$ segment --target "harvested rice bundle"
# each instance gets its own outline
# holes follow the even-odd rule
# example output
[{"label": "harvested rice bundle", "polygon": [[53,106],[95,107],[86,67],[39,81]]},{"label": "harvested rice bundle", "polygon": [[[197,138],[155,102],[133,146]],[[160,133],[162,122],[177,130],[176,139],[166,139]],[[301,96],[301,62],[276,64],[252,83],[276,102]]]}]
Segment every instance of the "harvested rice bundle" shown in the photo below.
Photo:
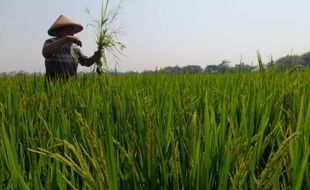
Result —
[{"label": "harvested rice bundle", "polygon": [[[118,35],[119,31],[113,30],[112,25],[112,24],[116,19],[119,13],[119,8],[116,9],[112,11],[109,10],[109,6],[110,0],[102,0],[101,10],[100,14],[100,18],[97,20],[93,19],[94,24],[90,24],[90,25],[95,28],[97,50],[102,53],[101,59],[95,64],[94,69],[98,74],[102,74],[104,71],[108,71],[107,52],[111,53],[114,57],[118,59],[118,55],[120,55],[122,50],[125,48],[125,45],[121,42],[116,39],[118,39]],[[119,5],[122,4],[120,0]],[[89,13],[89,10],[86,11]],[[103,70],[103,66],[105,67]]]}]

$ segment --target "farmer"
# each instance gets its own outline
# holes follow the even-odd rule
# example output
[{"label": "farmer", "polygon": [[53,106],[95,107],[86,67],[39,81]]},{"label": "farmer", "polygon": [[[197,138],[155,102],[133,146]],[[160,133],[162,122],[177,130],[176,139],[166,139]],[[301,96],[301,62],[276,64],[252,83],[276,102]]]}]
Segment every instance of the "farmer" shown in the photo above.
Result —
[{"label": "farmer", "polygon": [[82,42],[74,34],[79,32],[83,30],[83,26],[79,24],[74,22],[61,14],[53,24],[48,31],[49,35],[54,37],[46,40],[42,49],[42,53],[45,58],[46,76],[49,79],[58,78],[62,78],[66,79],[77,74],[77,67],[79,62],[83,66],[89,67],[99,60],[101,56],[100,52],[95,52],[93,56],[87,57],[81,53],[81,49],[77,46],[82,46]]}]

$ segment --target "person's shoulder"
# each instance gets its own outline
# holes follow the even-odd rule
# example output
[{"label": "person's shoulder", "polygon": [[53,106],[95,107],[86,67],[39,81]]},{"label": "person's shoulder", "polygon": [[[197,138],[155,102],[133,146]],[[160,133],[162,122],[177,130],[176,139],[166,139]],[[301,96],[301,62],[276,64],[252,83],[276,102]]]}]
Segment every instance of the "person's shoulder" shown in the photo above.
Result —
[{"label": "person's shoulder", "polygon": [[53,38],[46,39],[44,44],[47,45],[52,43],[58,40],[58,38],[56,37],[51,37]]},{"label": "person's shoulder", "polygon": [[56,37],[51,37],[53,38],[46,39],[46,43],[47,41],[52,42],[57,41],[59,39]]}]

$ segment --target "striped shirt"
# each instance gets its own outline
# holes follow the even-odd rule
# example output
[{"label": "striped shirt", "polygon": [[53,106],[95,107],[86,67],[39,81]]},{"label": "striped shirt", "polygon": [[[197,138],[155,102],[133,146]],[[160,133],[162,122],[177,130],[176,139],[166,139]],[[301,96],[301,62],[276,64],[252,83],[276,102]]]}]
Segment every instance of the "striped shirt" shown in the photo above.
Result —
[{"label": "striped shirt", "polygon": [[[66,78],[66,79],[77,74],[77,70],[78,64],[85,65],[85,61],[86,57],[82,54],[80,49],[75,44],[71,43],[67,43],[63,45],[62,46],[58,52],[49,57],[45,59],[46,75],[49,78],[53,78],[57,77]],[[51,38],[45,41],[43,48],[56,41],[60,39],[56,36],[55,38]]]}]

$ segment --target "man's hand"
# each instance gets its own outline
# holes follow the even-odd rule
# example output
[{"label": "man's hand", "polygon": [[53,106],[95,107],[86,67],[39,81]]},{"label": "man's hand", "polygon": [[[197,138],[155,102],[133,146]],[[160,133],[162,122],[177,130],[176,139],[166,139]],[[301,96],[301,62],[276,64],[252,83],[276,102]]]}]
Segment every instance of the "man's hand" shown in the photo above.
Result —
[{"label": "man's hand", "polygon": [[96,51],[93,56],[90,57],[85,60],[85,66],[89,66],[88,67],[94,64],[94,63],[98,63],[100,60],[102,56],[102,52],[100,51]]},{"label": "man's hand", "polygon": [[99,62],[99,61],[102,56],[102,52],[97,50],[92,57],[92,58],[94,61],[95,62]]},{"label": "man's hand", "polygon": [[78,46],[82,46],[82,42],[80,41],[78,37],[70,35],[68,35],[64,37],[65,41],[68,42],[74,43],[78,45]]}]

